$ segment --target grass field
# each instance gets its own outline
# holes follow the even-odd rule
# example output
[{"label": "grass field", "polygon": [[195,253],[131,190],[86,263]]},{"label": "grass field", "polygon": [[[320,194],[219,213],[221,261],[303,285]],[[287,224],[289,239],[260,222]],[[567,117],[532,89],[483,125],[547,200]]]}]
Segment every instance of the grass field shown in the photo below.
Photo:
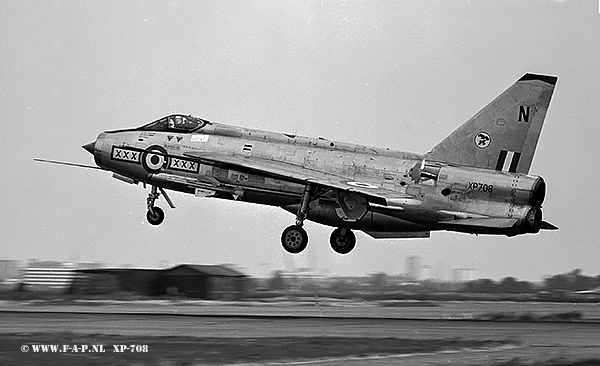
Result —
[{"label": "grass field", "polygon": [[[279,362],[337,359],[406,354],[420,354],[463,349],[486,349],[517,344],[510,341],[492,341],[457,339],[424,340],[390,338],[372,339],[319,337],[309,338],[255,338],[251,339],[229,338],[159,337],[129,337],[109,335],[84,335],[69,333],[36,333],[32,334],[0,335],[0,365],[62,365],[66,366],[85,365],[121,365],[154,366],[248,364],[261,364]],[[526,361],[516,358],[510,360],[488,365],[497,366],[585,366],[600,365],[600,359],[591,359],[574,361],[560,358]],[[49,349],[45,352],[41,352],[41,345],[58,345],[54,352]],[[85,351],[82,349],[85,344],[89,348]],[[24,352],[23,346],[27,346],[27,352]],[[97,347],[103,345],[102,350]]]},{"label": "grass field", "polygon": [[[353,357],[362,357],[419,353],[428,353],[469,348],[491,348],[513,344],[509,341],[487,341],[458,339],[422,340],[389,338],[372,339],[319,337],[305,338],[301,337],[287,338],[255,338],[251,339],[229,338],[159,337],[130,337],[107,335],[84,335],[69,333],[36,333],[34,334],[0,335],[0,364],[39,365],[155,365],[165,366],[207,364],[258,363]],[[40,352],[41,345],[58,345],[55,351]],[[93,345],[103,345],[104,352],[90,352]],[[87,352],[82,352],[82,345],[89,346]],[[115,352],[115,346],[120,350],[125,349],[125,352]],[[22,351],[25,344],[28,352]]]}]

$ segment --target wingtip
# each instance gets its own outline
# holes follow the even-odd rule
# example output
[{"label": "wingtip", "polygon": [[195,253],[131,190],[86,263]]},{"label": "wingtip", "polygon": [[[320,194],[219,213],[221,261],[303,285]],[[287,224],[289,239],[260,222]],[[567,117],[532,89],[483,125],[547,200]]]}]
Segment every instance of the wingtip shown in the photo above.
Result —
[{"label": "wingtip", "polygon": [[558,78],[557,76],[546,75],[538,74],[528,73],[524,75],[517,81],[523,81],[538,80],[552,85],[556,85]]}]

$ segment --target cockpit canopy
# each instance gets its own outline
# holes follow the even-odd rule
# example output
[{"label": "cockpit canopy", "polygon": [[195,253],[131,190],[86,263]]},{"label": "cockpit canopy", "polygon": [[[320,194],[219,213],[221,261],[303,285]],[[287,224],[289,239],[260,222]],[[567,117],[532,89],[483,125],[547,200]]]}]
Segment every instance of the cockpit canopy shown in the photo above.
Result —
[{"label": "cockpit canopy", "polygon": [[210,123],[210,122],[190,115],[186,116],[177,114],[178,115],[171,115],[160,119],[138,128],[138,130],[149,131],[157,131],[166,132],[185,133],[192,132],[201,128]]}]

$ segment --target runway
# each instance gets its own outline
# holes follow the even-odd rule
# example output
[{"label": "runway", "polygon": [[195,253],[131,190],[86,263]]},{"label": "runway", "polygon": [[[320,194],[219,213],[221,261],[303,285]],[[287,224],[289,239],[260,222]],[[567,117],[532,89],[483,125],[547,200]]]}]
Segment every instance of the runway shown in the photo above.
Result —
[{"label": "runway", "polygon": [[428,339],[461,338],[495,340],[512,340],[543,345],[588,346],[600,346],[600,324],[588,323],[529,323],[474,321],[470,320],[417,320],[346,318],[239,317],[234,316],[218,317],[169,315],[74,313],[14,313],[0,312],[0,333],[68,332],[87,333],[91,334],[98,333],[132,336],[178,336],[232,338],[291,337],[322,337],[393,338]]},{"label": "runway", "polygon": [[541,316],[569,312],[577,312],[582,314],[583,319],[600,322],[600,308],[599,304],[515,302],[445,301],[396,301],[374,302],[332,299],[315,297],[298,299],[288,298],[269,301],[210,301],[177,299],[179,300],[152,300],[130,301],[103,300],[47,301],[0,301],[0,311],[39,311],[62,312],[97,312],[108,313],[179,314],[215,316],[268,316],[311,317],[327,317],[417,319],[473,319],[487,313],[504,313],[525,314],[529,313]]},{"label": "runway", "polygon": [[139,306],[129,306],[126,313],[117,313],[113,307],[83,306],[62,307],[54,305],[21,306],[22,311],[8,305],[0,308],[0,334],[64,333],[87,334],[110,334],[135,337],[180,337],[242,339],[299,337],[304,338],[322,337],[372,339],[396,338],[400,339],[433,340],[456,339],[500,341],[511,341],[512,347],[481,351],[465,350],[446,353],[377,357],[373,358],[317,360],[302,364],[361,365],[372,365],[393,364],[431,365],[466,362],[461,364],[479,364],[483,360],[505,361],[517,357],[527,360],[547,359],[553,355],[575,359],[588,358],[600,358],[600,323],[594,321],[562,323],[552,322],[494,322],[469,319],[427,318],[415,319],[384,316],[386,312],[392,315],[396,314],[393,308],[378,309],[375,316],[369,316],[370,312],[354,309],[339,316],[332,314],[290,314],[279,312],[273,307],[262,307],[261,314],[253,314],[257,310],[254,306],[244,311],[206,314],[207,307],[199,315],[193,312],[164,314],[151,307],[155,311],[137,312],[131,311]]}]

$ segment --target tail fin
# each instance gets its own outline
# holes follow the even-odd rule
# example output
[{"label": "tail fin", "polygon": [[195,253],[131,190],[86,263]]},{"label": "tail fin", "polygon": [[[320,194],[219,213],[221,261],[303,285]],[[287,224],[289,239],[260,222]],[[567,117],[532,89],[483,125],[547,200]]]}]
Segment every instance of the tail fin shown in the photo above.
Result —
[{"label": "tail fin", "polygon": [[437,145],[426,155],[427,159],[488,169],[528,174],[547,110],[558,78],[554,76],[531,74],[526,74]]}]

